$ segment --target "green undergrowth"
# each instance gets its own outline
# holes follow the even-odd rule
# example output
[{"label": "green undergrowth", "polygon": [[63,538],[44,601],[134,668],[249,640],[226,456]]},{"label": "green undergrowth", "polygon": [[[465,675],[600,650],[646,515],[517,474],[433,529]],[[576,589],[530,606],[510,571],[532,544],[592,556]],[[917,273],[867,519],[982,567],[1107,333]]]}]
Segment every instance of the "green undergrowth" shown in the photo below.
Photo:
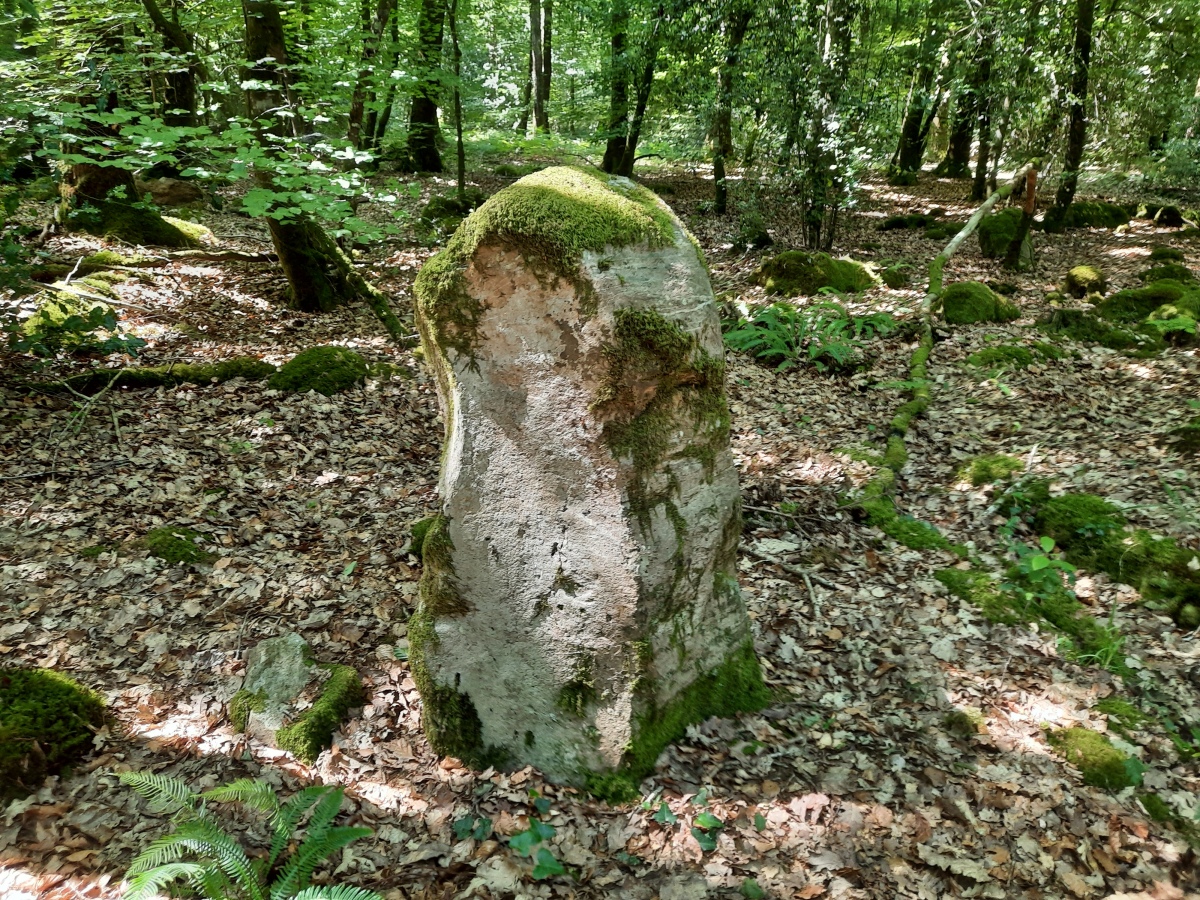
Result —
[{"label": "green undergrowth", "polygon": [[252,357],[238,357],[210,364],[172,364],[150,367],[134,367],[122,369],[98,369],[45,385],[39,385],[39,389],[68,393],[72,390],[91,395],[110,386],[137,389],[185,384],[206,385],[225,382],[237,378],[259,381],[277,371],[274,366]]},{"label": "green undergrowth", "polygon": [[83,758],[91,748],[95,734],[104,724],[104,704],[100,696],[64,674],[47,669],[0,667],[0,803],[34,792],[48,775],[60,773]]},{"label": "green undergrowth", "polygon": [[329,672],[329,676],[322,686],[318,699],[294,721],[277,732],[275,738],[280,749],[291,752],[299,759],[308,764],[313,763],[321,752],[330,746],[333,734],[345,718],[349,709],[363,703],[364,695],[361,679],[355,669],[346,665],[317,663],[319,667]]},{"label": "green undergrowth", "polygon": [[366,361],[360,354],[348,348],[334,345],[309,348],[298,354],[270,377],[268,385],[273,390],[298,393],[313,391],[329,397],[364,381],[369,371]]},{"label": "green undergrowth", "polygon": [[1024,464],[1017,458],[1004,454],[987,454],[974,457],[965,463],[959,470],[957,476],[960,481],[966,481],[977,487],[1004,480],[1023,470]]},{"label": "green undergrowth", "polygon": [[840,293],[855,293],[869,289],[879,282],[878,277],[865,265],[850,259],[839,259],[820,252],[790,250],[779,254],[761,264],[754,274],[755,281],[763,286],[768,294],[789,297],[800,295],[814,295],[824,288],[830,288]]},{"label": "green undergrowth", "polygon": [[202,539],[202,535],[190,529],[172,526],[164,526],[151,531],[142,538],[141,542],[152,556],[174,565],[186,565],[211,561],[215,558],[214,554],[205,550],[198,545],[198,541]]},{"label": "green undergrowth", "polygon": [[883,533],[910,549],[919,550],[942,550],[964,557],[968,554],[966,547],[952,543],[935,527],[909,516],[898,513],[890,496],[878,496],[861,500],[860,505],[865,512],[868,524],[878,527]]},{"label": "green undergrowth", "polygon": [[1176,831],[1193,850],[1200,850],[1200,826],[1196,821],[1188,819],[1173,810],[1169,804],[1156,794],[1152,793],[1147,793],[1139,796],[1139,801],[1150,819],[1160,824],[1166,825]]},{"label": "green undergrowth", "polygon": [[1138,761],[1114,747],[1107,737],[1084,727],[1077,726],[1048,732],[1047,741],[1066,761],[1080,770],[1084,783],[1111,791],[1115,791],[1140,784],[1142,767]]}]

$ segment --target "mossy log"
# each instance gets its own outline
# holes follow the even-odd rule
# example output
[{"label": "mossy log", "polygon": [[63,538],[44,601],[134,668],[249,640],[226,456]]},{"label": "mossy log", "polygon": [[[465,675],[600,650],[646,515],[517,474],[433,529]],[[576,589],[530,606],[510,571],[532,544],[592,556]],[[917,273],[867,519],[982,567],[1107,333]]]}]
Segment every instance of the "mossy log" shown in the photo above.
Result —
[{"label": "mossy log", "polygon": [[239,378],[262,380],[276,372],[276,367],[253,357],[237,357],[215,363],[205,364],[173,364],[149,367],[132,367],[121,369],[97,369],[59,381],[35,385],[37,390],[48,393],[78,393],[90,395],[105,389],[121,387],[135,389],[177,385],[189,383],[203,386]]}]

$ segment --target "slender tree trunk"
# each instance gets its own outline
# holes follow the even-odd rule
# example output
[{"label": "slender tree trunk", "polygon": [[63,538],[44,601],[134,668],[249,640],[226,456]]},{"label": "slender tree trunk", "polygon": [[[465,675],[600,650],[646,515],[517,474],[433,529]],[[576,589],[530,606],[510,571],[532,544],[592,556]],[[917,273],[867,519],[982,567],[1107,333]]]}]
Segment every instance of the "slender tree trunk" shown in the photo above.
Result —
[{"label": "slender tree trunk", "polygon": [[453,92],[456,138],[456,157],[457,197],[461,209],[466,210],[465,167],[465,147],[463,135],[463,115],[460,84],[461,74],[461,50],[459,42],[457,16],[458,0],[451,0],[448,12],[448,21],[451,37],[454,81]]},{"label": "slender tree trunk", "polygon": [[635,105],[621,158],[615,170],[616,174],[628,177],[632,176],[636,158],[636,151],[640,136],[646,110],[653,86],[657,58],[660,47],[660,24],[664,14],[663,8],[660,4],[646,45],[643,49],[643,67],[635,86]]},{"label": "slender tree trunk", "polygon": [[603,171],[613,174],[622,161],[625,151],[628,123],[628,87],[626,49],[629,12],[626,0],[612,0],[610,20],[610,101],[607,125],[605,129],[606,147],[601,166]]},{"label": "slender tree trunk", "polygon": [[545,129],[549,131],[549,110],[552,72],[553,42],[552,38],[553,16],[553,0],[542,0],[542,67],[540,83],[543,109],[546,117]]},{"label": "slender tree trunk", "polygon": [[991,113],[992,91],[991,80],[992,60],[994,49],[994,33],[989,30],[982,39],[978,67],[978,83],[979,87],[977,100],[978,116],[978,148],[976,168],[972,189],[972,200],[984,200],[987,195],[987,180],[990,145],[992,139],[991,128]]},{"label": "slender tree trunk", "polygon": [[845,201],[845,185],[841,173],[845,160],[839,134],[840,103],[850,60],[852,24],[857,14],[857,0],[825,0],[821,29],[821,60],[817,75],[817,100],[812,110],[802,155],[805,189],[802,201],[803,213],[802,225],[807,246],[813,249],[829,250],[834,242],[840,210]]},{"label": "slender tree trunk", "polygon": [[[289,285],[292,304],[296,309],[307,312],[328,311],[359,294],[348,261],[320,226],[305,214],[291,215],[282,220],[268,214],[267,222],[278,258]],[[247,66],[245,72],[247,112],[257,131],[264,148],[271,152],[276,148],[270,137],[284,131],[283,120],[273,112],[284,105],[284,84],[281,70],[286,70],[289,59],[281,16],[274,0],[242,0],[246,33]],[[265,187],[274,187],[270,172],[259,171],[255,176]]]},{"label": "slender tree trunk", "polygon": [[742,7],[731,10],[725,24],[726,38],[726,48],[724,58],[718,72],[717,101],[712,128],[713,160],[715,193],[714,198],[714,212],[718,215],[723,215],[727,212],[728,194],[726,176],[726,159],[732,151],[732,107],[734,92],[734,80],[738,74],[740,50],[753,13],[753,7]]},{"label": "slender tree trunk", "polygon": [[935,172],[940,177],[955,179],[965,179],[971,177],[970,168],[972,139],[974,135],[977,117],[976,94],[970,86],[963,86],[955,100],[949,143],[945,156]]},{"label": "slender tree trunk", "polygon": [[438,102],[441,84],[442,49],[447,0],[422,0],[418,21],[417,83],[413,90],[407,146],[409,168],[419,172],[442,172],[443,166],[437,145],[439,135]]},{"label": "slender tree trunk", "polygon": [[1032,247],[1028,240],[1036,209],[1037,170],[1035,162],[1028,170],[1026,174],[1021,218],[1014,236],[1008,247],[1002,264],[1004,268],[1014,271],[1024,270],[1032,267],[1033,261],[1031,257]]},{"label": "slender tree trunk", "polygon": [[373,16],[371,12],[370,0],[362,0],[362,62],[351,98],[350,105],[347,138],[357,150],[367,149],[373,138],[373,131],[364,128],[364,121],[368,105],[374,106],[379,75],[375,62],[392,18],[395,13],[396,0],[378,0]]},{"label": "slender tree trunk", "polygon": [[523,136],[527,134],[530,115],[533,99],[534,83],[533,78],[532,53],[525,53],[525,78],[520,97],[520,115],[515,129]]},{"label": "slender tree trunk", "polygon": [[893,180],[910,182],[920,170],[924,155],[928,130],[926,123],[927,116],[931,124],[937,104],[931,102],[931,93],[937,71],[939,51],[944,39],[944,22],[946,18],[946,4],[940,0],[933,0],[930,6],[925,31],[918,49],[917,67],[901,128],[899,143],[894,158]]},{"label": "slender tree trunk", "polygon": [[383,70],[386,74],[387,87],[382,105],[368,113],[367,131],[370,136],[368,149],[376,155],[380,151],[394,107],[398,90],[398,81],[392,76],[399,54],[399,30],[398,15],[393,14],[390,29],[390,46]]},{"label": "slender tree trunk", "polygon": [[545,105],[542,83],[544,75],[543,70],[543,48],[541,0],[530,0],[530,70],[533,83],[531,87],[533,106],[535,129],[540,132],[548,131],[549,127]]},{"label": "slender tree trunk", "polygon": [[197,54],[193,35],[180,25],[173,6],[171,19],[165,15],[155,0],[143,0],[143,5],[155,29],[162,38],[166,50],[183,56],[185,61],[180,67],[167,72],[167,87],[163,120],[166,125],[190,127],[196,125],[197,95],[197,79],[206,81],[208,77],[207,70]]},{"label": "slender tree trunk", "polygon": [[1055,199],[1054,207],[1045,215],[1046,230],[1062,230],[1067,211],[1073,201],[1078,181],[1078,173],[1083,156],[1086,142],[1086,105],[1095,10],[1095,0],[1078,0],[1073,59],[1073,70],[1069,111],[1069,124],[1063,171]]}]

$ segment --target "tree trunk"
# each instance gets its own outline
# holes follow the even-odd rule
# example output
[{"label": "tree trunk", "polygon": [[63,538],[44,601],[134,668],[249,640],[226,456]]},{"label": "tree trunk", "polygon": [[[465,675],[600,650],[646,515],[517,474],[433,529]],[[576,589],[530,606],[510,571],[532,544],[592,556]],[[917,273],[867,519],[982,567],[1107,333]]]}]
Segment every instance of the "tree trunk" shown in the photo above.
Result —
[{"label": "tree trunk", "polygon": [[417,82],[413,91],[407,144],[408,166],[414,172],[442,172],[443,166],[437,146],[439,135],[438,100],[441,84],[440,76],[444,28],[447,0],[422,0],[418,21]]},{"label": "tree trunk", "polygon": [[1047,213],[1045,220],[1046,230],[1061,231],[1069,207],[1073,201],[1077,186],[1079,168],[1083,157],[1086,141],[1086,104],[1095,8],[1095,0],[1078,0],[1069,113],[1069,128],[1062,175],[1056,195],[1054,207]]},{"label": "tree trunk", "polygon": [[994,33],[990,31],[982,38],[978,67],[978,93],[977,97],[978,119],[978,148],[976,168],[972,189],[971,200],[981,200],[986,199],[989,152],[992,138],[991,127],[991,79],[992,59],[994,48]]},{"label": "tree trunk", "polygon": [[363,37],[361,64],[350,103],[347,137],[350,143],[358,150],[366,149],[373,137],[373,133],[364,129],[364,119],[368,105],[375,106],[378,74],[374,64],[390,22],[395,12],[396,0],[378,0],[374,15],[371,14],[370,0],[361,0]]},{"label": "tree trunk", "polygon": [[664,10],[661,4],[658,8],[647,44],[643,49],[643,67],[635,87],[635,106],[628,128],[628,132],[622,156],[615,170],[616,174],[626,177],[632,176],[636,158],[636,151],[640,136],[649,99],[652,91],[657,58],[661,44],[660,35],[660,24],[664,15]]},{"label": "tree trunk", "polygon": [[[358,293],[348,261],[320,226],[305,214],[292,214],[281,220],[268,211],[267,222],[279,261],[287,279],[294,308],[308,312],[327,311],[353,298]],[[284,133],[285,124],[274,112],[284,105],[282,70],[289,61],[281,15],[273,0],[242,0],[246,33],[247,66],[243,78],[246,88],[247,111],[263,146],[269,153],[277,150],[271,137]],[[257,182],[268,188],[274,188],[271,173],[259,170],[256,175]]]},{"label": "tree trunk", "polygon": [[552,43],[553,0],[542,0],[542,66],[540,83],[542,98],[542,103],[546,118],[545,129],[549,131],[548,113],[549,109],[552,73]]},{"label": "tree trunk", "polygon": [[542,83],[544,78],[543,67],[543,45],[541,0],[530,0],[530,70],[533,81],[531,88],[535,128],[538,132],[546,132],[549,128]]},{"label": "tree trunk", "polygon": [[168,72],[163,119],[166,125],[190,127],[197,125],[197,96],[196,91],[197,79],[207,82],[208,76],[206,68],[197,55],[193,36],[178,23],[176,9],[172,8],[173,16],[168,20],[155,0],[143,0],[143,5],[155,29],[162,38],[165,50],[184,56],[184,62],[180,67]]},{"label": "tree trunk", "polygon": [[725,27],[726,33],[726,48],[724,58],[718,72],[717,100],[712,129],[714,184],[714,213],[723,216],[727,212],[728,193],[726,179],[726,159],[732,151],[732,107],[734,91],[734,79],[738,73],[740,50],[753,13],[753,7],[741,7],[730,11]]},{"label": "tree trunk", "polygon": [[520,96],[520,116],[516,125],[516,129],[523,137],[527,134],[534,89],[532,59],[532,53],[526,53],[524,62],[525,66],[525,79]]},{"label": "tree trunk", "polygon": [[448,19],[452,48],[453,71],[455,78],[453,88],[453,103],[455,116],[457,197],[461,209],[466,210],[465,168],[465,145],[463,135],[463,115],[460,84],[461,72],[461,49],[459,43],[457,18],[458,0],[450,0]]},{"label": "tree trunk", "polygon": [[935,171],[936,176],[954,179],[966,179],[970,177],[971,148],[977,119],[976,95],[972,88],[964,87],[955,99],[954,110],[948,148],[944,158]]},{"label": "tree trunk", "polygon": [[600,168],[607,173],[614,173],[624,157],[628,124],[628,88],[626,51],[628,20],[629,16],[627,0],[612,0],[610,22],[610,102],[607,126],[604,132],[606,147]]},{"label": "tree trunk", "polygon": [[1007,250],[1002,263],[1003,268],[1015,271],[1027,270],[1033,266],[1032,247],[1028,240],[1036,210],[1037,169],[1031,166],[1026,174],[1021,218],[1014,236]]},{"label": "tree trunk", "polygon": [[399,32],[398,15],[393,14],[391,22],[390,44],[383,71],[387,73],[387,88],[384,101],[378,108],[370,111],[367,120],[367,131],[370,136],[368,149],[376,155],[380,151],[395,104],[398,87],[398,82],[392,75],[399,53]]},{"label": "tree trunk", "polygon": [[903,121],[892,176],[895,181],[906,183],[912,182],[919,171],[923,160],[928,132],[926,117],[932,122],[937,103],[931,103],[931,94],[937,69],[938,56],[944,37],[943,23],[946,17],[945,3],[934,0],[930,7],[925,31],[918,49],[917,67]]}]

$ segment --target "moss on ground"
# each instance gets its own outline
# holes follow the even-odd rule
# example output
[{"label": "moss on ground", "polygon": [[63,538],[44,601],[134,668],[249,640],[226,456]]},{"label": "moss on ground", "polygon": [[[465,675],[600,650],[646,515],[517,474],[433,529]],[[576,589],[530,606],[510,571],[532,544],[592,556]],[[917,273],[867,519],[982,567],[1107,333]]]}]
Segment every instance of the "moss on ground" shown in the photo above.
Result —
[{"label": "moss on ground", "polygon": [[1088,729],[1077,726],[1049,732],[1047,737],[1050,744],[1066,761],[1080,770],[1085,784],[1115,791],[1135,785],[1139,779],[1134,778],[1127,764],[1131,758],[1116,749],[1106,737]]},{"label": "moss on ground", "polygon": [[479,246],[494,245],[519,252],[540,277],[549,282],[562,278],[584,291],[586,280],[581,268],[584,253],[645,243],[654,248],[675,244],[676,234],[673,218],[653,193],[622,178],[610,177],[591,169],[555,166],[528,176],[495,194],[466,219],[443,250],[423,265],[414,287],[420,329],[428,357],[430,344],[469,357],[475,345],[482,304],[466,292],[465,272]]},{"label": "moss on ground", "polygon": [[1010,368],[1025,368],[1033,363],[1034,357],[1031,351],[1023,347],[1015,345],[1000,345],[986,348],[971,354],[967,358],[967,362],[974,366],[991,369]]},{"label": "moss on ground", "polygon": [[910,282],[909,270],[910,266],[901,263],[888,266],[881,271],[881,277],[884,284],[888,287],[894,289],[900,289],[908,286]]},{"label": "moss on ground", "polygon": [[924,237],[929,240],[944,241],[958,234],[965,227],[965,223],[959,222],[941,222],[927,228],[924,233]]},{"label": "moss on ground", "polygon": [[983,322],[1005,322],[1018,318],[1020,314],[1017,307],[994,292],[983,283],[969,281],[951,284],[943,292],[941,300],[944,319],[951,324],[973,324]]},{"label": "moss on ground", "polygon": [[785,296],[812,295],[827,287],[842,293],[854,293],[869,289],[878,283],[878,279],[868,267],[861,263],[845,258],[835,258],[820,252],[790,250],[779,254],[761,264],[754,274],[755,281],[763,286],[768,294]]},{"label": "moss on ground", "polygon": [[151,367],[134,367],[122,369],[98,369],[43,386],[47,390],[69,392],[67,388],[86,394],[93,394],[107,387],[143,388],[178,385],[188,383],[204,386],[240,378],[251,380],[262,380],[276,371],[275,366],[251,357],[238,357],[211,364],[173,364]]},{"label": "moss on ground", "polygon": [[948,568],[936,572],[934,577],[946,587],[950,594],[980,609],[989,621],[1007,624],[1018,624],[1022,619],[1011,610],[1009,599],[1001,590],[998,583],[987,571],[974,567],[966,569]]},{"label": "moss on ground", "polygon": [[203,226],[160,215],[152,209],[142,204],[113,199],[100,201],[90,201],[84,209],[76,209],[65,203],[65,219],[72,230],[100,236],[117,238],[130,244],[179,248],[196,247],[204,236],[212,234]]},{"label": "moss on ground", "polygon": [[215,556],[196,544],[203,537],[198,533],[186,528],[171,526],[165,526],[149,531],[141,541],[151,555],[171,564],[185,565],[211,561]]},{"label": "moss on ground", "polygon": [[1024,464],[1017,458],[1004,454],[988,454],[975,457],[963,465],[958,472],[958,479],[968,482],[977,487],[1003,480],[1023,470]]},{"label": "moss on ground", "polygon": [[370,370],[364,358],[349,348],[333,345],[328,345],[308,349],[298,354],[270,377],[268,384],[271,389],[289,392],[302,392],[313,391],[330,396],[362,382]]},{"label": "moss on ground", "polygon": [[356,670],[346,665],[317,663],[319,667],[330,672],[316,701],[293,722],[277,731],[275,740],[280,749],[288,751],[304,762],[311,764],[323,750],[330,746],[333,734],[344,720],[350,708],[363,704],[364,694],[361,678]]},{"label": "moss on ground", "polygon": [[1112,696],[1098,701],[1095,705],[1096,710],[1106,715],[1110,729],[1120,734],[1128,736],[1130,732],[1136,730],[1146,723],[1150,718],[1130,702],[1120,697]]},{"label": "moss on ground", "polygon": [[[1062,336],[1081,343],[1096,344],[1134,356],[1146,356],[1155,354],[1163,348],[1163,341],[1156,335],[1133,331],[1127,328],[1116,327],[1085,311],[1072,309],[1057,309],[1038,321],[1038,327],[1044,331]],[[1107,304],[1119,295],[1115,294],[1101,303]]]},{"label": "moss on ground", "polygon": [[1183,285],[1196,284],[1196,276],[1189,268],[1181,264],[1168,262],[1149,268],[1138,274],[1138,278],[1148,285],[1163,281],[1171,281]]},{"label": "moss on ground", "polygon": [[1152,248],[1149,256],[1150,262],[1174,262],[1183,263],[1185,259],[1185,254],[1180,250],[1176,248],[1164,245],[1157,245]]},{"label": "moss on ground", "polygon": [[[964,546],[951,544],[937,528],[912,517],[898,513],[890,497],[879,491],[875,496],[865,496],[858,501],[866,514],[867,522],[883,531],[886,535],[907,547],[916,550],[945,550],[965,557],[966,551]],[[888,471],[895,471],[889,466]]]},{"label": "moss on ground", "polygon": [[[1062,220],[1062,228],[1116,228],[1129,222],[1131,216],[1123,207],[1104,201],[1075,201],[1068,208]],[[1048,215],[1048,229],[1050,224]]]},{"label": "moss on ground", "polygon": [[927,228],[937,222],[936,217],[925,214],[914,213],[888,216],[879,226],[880,231],[902,230]]},{"label": "moss on ground", "polygon": [[1107,287],[1107,281],[1099,268],[1087,265],[1080,265],[1069,269],[1062,286],[1063,293],[1076,298],[1083,298],[1093,294],[1103,294]]},{"label": "moss on ground", "polygon": [[47,669],[4,667],[0,669],[0,804],[37,790],[46,776],[59,773],[84,757],[91,748],[95,733],[104,725],[104,704],[99,695],[64,674]]}]

